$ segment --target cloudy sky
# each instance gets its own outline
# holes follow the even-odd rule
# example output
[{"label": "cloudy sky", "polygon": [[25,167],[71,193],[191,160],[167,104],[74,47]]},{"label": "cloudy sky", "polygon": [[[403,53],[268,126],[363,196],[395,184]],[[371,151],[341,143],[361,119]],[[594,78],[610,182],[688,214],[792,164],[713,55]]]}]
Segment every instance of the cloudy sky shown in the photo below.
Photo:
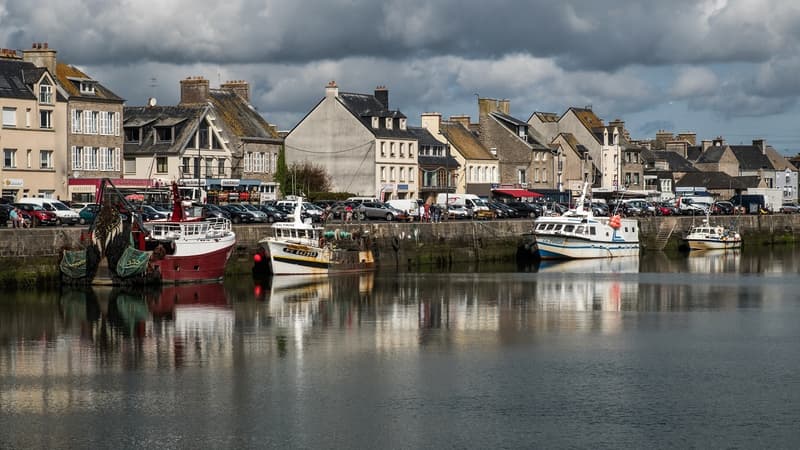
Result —
[{"label": "cloudy sky", "polygon": [[787,155],[800,153],[800,131],[797,126],[800,81],[800,3],[790,0],[559,0],[409,0],[389,2],[365,0],[45,0],[34,1],[0,0],[0,47],[26,49],[34,42],[48,42],[62,61],[76,65],[126,99],[129,106],[142,105],[152,96],[162,105],[177,103],[180,78],[202,75],[215,87],[226,80],[243,79],[251,83],[251,101],[270,123],[288,131],[322,98],[327,81],[336,80],[341,91],[371,93],[378,84],[388,86],[391,107],[401,110],[416,125],[422,112],[477,115],[477,96],[510,99],[512,116],[525,120],[535,111],[562,113],[569,107],[590,105],[602,120],[623,119],[634,138],[652,138],[656,130],[697,133],[699,140],[721,136],[734,145],[761,137]]}]

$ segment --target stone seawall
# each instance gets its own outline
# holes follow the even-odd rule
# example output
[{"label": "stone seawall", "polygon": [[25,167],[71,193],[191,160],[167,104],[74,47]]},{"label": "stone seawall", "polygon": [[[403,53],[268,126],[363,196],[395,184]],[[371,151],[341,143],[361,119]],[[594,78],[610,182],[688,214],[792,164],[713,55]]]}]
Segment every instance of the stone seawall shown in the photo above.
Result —
[{"label": "stone seawall", "polygon": [[[507,261],[516,256],[518,248],[523,241],[523,234],[530,232],[532,222],[528,220],[504,220],[500,221],[453,221],[433,224],[427,223],[364,223],[348,225],[332,224],[326,227],[331,230],[338,229],[365,234],[374,242],[377,260],[381,268],[412,268],[426,265],[445,266],[455,263],[481,261]],[[61,248],[78,246],[83,227],[42,227],[33,229],[0,229],[0,285],[5,280],[22,278],[28,282],[55,276],[55,263]],[[716,217],[715,221],[725,224],[734,223],[743,235],[744,246],[780,244],[800,241],[800,215],[769,215],[761,216]],[[682,236],[692,224],[701,221],[702,217],[658,217],[639,219],[642,248],[646,251],[665,250],[670,251],[679,249]],[[228,273],[248,273],[251,265],[250,259],[259,239],[264,237],[271,231],[268,225],[234,225],[238,242]]]}]

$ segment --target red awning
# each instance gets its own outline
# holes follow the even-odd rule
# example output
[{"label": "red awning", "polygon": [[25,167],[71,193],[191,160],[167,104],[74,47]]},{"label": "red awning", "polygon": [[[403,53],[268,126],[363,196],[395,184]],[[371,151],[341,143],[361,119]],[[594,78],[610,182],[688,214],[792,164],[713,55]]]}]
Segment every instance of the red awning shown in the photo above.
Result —
[{"label": "red awning", "polygon": [[494,194],[499,194],[513,197],[518,198],[534,198],[543,197],[542,194],[522,189],[496,189],[491,191]]}]

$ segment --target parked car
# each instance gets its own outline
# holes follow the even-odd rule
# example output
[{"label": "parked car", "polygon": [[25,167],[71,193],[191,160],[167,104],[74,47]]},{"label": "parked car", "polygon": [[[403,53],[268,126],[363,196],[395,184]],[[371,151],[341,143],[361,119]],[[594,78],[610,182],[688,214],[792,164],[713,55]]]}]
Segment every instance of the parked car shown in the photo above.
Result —
[{"label": "parked car", "polygon": [[249,211],[241,206],[237,204],[230,204],[219,207],[229,213],[231,221],[236,224],[241,223],[251,223],[255,221],[255,216]]},{"label": "parked car", "polygon": [[202,209],[202,217],[213,218],[220,218],[231,219],[230,213],[221,207],[217,205],[213,204],[198,204]]},{"label": "parked car", "polygon": [[541,216],[543,213],[543,209],[541,205],[535,203],[516,201],[507,203],[507,205],[515,209],[520,217],[526,217],[533,218]]},{"label": "parked car", "polygon": [[263,223],[268,222],[268,218],[267,214],[258,207],[254,205],[247,203],[241,203],[240,206],[249,211],[255,216],[254,221],[256,222]]},{"label": "parked car", "polygon": [[273,206],[263,204],[259,206],[260,211],[266,214],[268,223],[271,223],[283,221],[288,221],[288,216],[282,211]]},{"label": "parked car", "polygon": [[41,225],[57,225],[59,222],[57,215],[53,212],[45,210],[43,207],[32,203],[16,203],[13,205],[25,213],[28,217],[32,226],[35,227]]},{"label": "parked car", "polygon": [[149,205],[145,205],[141,204],[136,208],[135,213],[140,215],[141,219],[145,222],[155,220],[164,220],[168,218],[167,214],[161,212],[157,210],[153,207]]},{"label": "parked car", "polygon": [[719,201],[714,203],[714,214],[731,215],[735,213],[735,205],[728,201]]},{"label": "parked car", "polygon": [[671,216],[680,215],[680,209],[675,206],[672,202],[661,202],[654,205],[656,209],[656,214],[662,216]]},{"label": "parked car", "polygon": [[792,214],[800,212],[800,207],[797,203],[793,203],[789,202],[790,203],[783,203],[779,209],[779,212],[786,214]]},{"label": "parked car", "polygon": [[79,223],[83,225],[93,223],[100,209],[100,204],[88,204],[79,211]]},{"label": "parked car", "polygon": [[450,205],[447,207],[448,217],[450,219],[471,219],[471,210],[462,205]]},{"label": "parked car", "polygon": [[365,201],[356,208],[356,217],[361,220],[370,219],[384,219],[388,221],[401,220],[408,220],[409,217],[407,213],[382,202],[373,202]]},{"label": "parked car", "polygon": [[507,218],[518,218],[519,214],[516,209],[513,208],[505,203],[501,202],[493,202],[499,207],[503,209]]}]

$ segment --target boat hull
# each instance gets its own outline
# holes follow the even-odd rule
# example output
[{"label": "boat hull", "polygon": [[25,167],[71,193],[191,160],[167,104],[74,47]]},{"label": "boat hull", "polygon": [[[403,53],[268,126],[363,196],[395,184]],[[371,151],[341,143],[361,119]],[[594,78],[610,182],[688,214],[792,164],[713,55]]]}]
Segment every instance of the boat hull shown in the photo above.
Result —
[{"label": "boat hull", "polygon": [[600,242],[566,237],[539,235],[536,239],[539,255],[541,259],[572,259],[603,258],[637,256],[639,255],[640,247],[638,242]]},{"label": "boat hull", "polygon": [[153,269],[158,271],[162,283],[181,283],[222,280],[224,276],[226,264],[232,253],[235,240],[231,240],[228,244],[208,252],[191,254],[182,256],[178,255],[167,255],[163,259],[152,262]]},{"label": "boat hull", "polygon": [[271,265],[270,272],[275,275],[318,275],[334,273],[360,272],[374,270],[375,266],[374,258],[371,250],[341,249],[335,249],[328,247],[318,247],[278,241],[267,241],[268,255]]},{"label": "boat hull", "polygon": [[685,239],[685,241],[690,250],[720,250],[737,249],[741,247],[741,240],[731,240],[703,239]]}]

